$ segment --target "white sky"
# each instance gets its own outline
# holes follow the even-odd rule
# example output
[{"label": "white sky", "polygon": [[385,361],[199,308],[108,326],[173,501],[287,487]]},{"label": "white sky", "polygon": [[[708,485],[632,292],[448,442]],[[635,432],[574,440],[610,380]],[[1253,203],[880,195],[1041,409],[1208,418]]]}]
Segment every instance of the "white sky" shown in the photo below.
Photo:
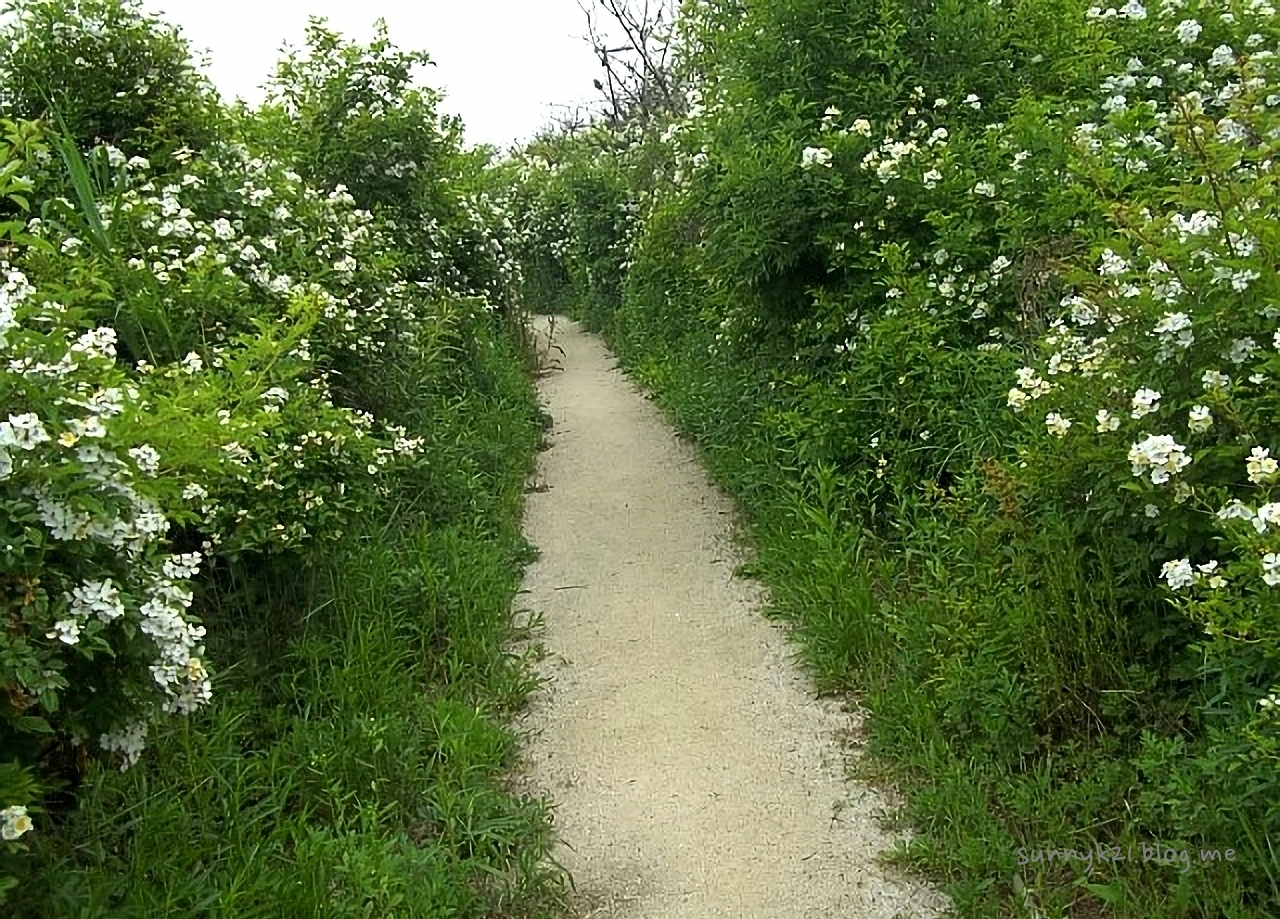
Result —
[{"label": "white sky", "polygon": [[376,18],[386,19],[392,43],[404,50],[425,50],[437,66],[426,69],[424,81],[446,93],[443,111],[463,116],[467,142],[505,146],[515,140],[527,138],[551,119],[555,106],[593,99],[592,81],[601,69],[585,41],[586,19],[576,0],[219,0],[147,0],[145,8],[180,27],[197,55],[207,51],[212,61],[209,75],[227,101],[239,97],[254,105],[262,100],[261,85],[272,72],[284,42],[300,47],[309,15],[326,17],[329,27],[353,40],[369,41]]}]

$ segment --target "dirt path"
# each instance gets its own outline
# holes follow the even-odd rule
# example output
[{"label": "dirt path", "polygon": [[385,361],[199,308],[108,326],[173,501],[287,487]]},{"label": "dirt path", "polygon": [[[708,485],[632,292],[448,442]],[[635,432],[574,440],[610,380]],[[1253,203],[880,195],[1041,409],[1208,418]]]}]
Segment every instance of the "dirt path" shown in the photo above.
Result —
[{"label": "dirt path", "polygon": [[730,537],[731,503],[709,483],[691,448],[679,441],[659,413],[618,371],[598,339],[559,319],[555,336],[564,353],[540,387],[555,424],[528,503],[525,529],[542,556],[527,572],[522,606],[544,615],[549,683],[529,712],[528,780],[554,800],[562,847],[558,857],[576,880],[580,916],[634,919],[884,919],[937,916],[943,899],[927,889],[887,874],[874,859],[891,841],[875,820],[885,803],[866,787],[845,783],[838,737],[854,725],[836,706],[817,702],[791,660],[783,632],[762,617],[760,588],[732,576],[737,561]]}]

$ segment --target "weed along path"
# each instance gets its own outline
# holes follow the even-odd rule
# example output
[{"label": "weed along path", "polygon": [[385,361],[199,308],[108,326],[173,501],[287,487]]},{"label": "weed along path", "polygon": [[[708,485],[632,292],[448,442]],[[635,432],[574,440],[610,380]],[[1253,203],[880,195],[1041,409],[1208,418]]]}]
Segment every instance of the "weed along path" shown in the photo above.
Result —
[{"label": "weed along path", "polygon": [[525,527],[542,556],[528,569],[522,606],[542,617],[547,683],[528,712],[527,782],[554,800],[560,860],[575,880],[578,917],[656,919],[881,919],[940,916],[944,899],[878,865],[875,856],[893,841],[877,821],[885,802],[867,788],[845,783],[839,736],[853,726],[837,706],[817,702],[791,660],[785,635],[762,617],[760,588],[733,576],[737,561],[730,538],[731,504],[708,480],[690,447],[679,440],[657,410],[618,371],[600,341],[564,319],[555,323],[554,369],[542,378],[541,392],[554,424],[528,503]]}]

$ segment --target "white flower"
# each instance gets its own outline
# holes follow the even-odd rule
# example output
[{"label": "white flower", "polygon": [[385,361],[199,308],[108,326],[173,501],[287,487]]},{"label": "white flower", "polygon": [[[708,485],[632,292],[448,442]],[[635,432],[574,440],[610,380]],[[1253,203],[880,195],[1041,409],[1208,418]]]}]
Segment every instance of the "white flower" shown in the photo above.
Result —
[{"label": "white flower", "polygon": [[164,563],[162,570],[166,577],[177,580],[187,580],[197,575],[204,557],[198,552],[176,554],[169,556]]},{"label": "white flower", "polygon": [[923,184],[927,187],[931,189],[936,187],[943,177],[940,171],[932,169],[922,175]]},{"label": "white flower", "polygon": [[1177,234],[1180,242],[1187,243],[1192,237],[1206,235],[1220,227],[1220,221],[1218,217],[1204,210],[1200,210],[1187,217],[1175,212],[1170,219],[1170,230]]},{"label": "white flower", "polygon": [[1189,416],[1188,427],[1194,433],[1203,433],[1207,431],[1212,427],[1214,423],[1211,411],[1207,406],[1201,405],[1195,405],[1190,409]]},{"label": "white flower", "polygon": [[855,120],[851,128],[852,132],[865,137],[870,137],[872,130],[870,122],[866,119],[860,118]]},{"label": "white flower", "polygon": [[1256,446],[1252,450],[1251,454],[1246,463],[1247,472],[1249,481],[1258,484],[1262,484],[1271,481],[1280,470],[1280,466],[1274,458],[1270,457],[1269,449]]},{"label": "white flower", "polygon": [[[1224,522],[1232,519],[1251,520],[1255,517],[1255,513],[1253,509],[1238,499],[1233,499],[1230,503],[1224,506],[1216,512],[1216,516]],[[1265,522],[1262,528],[1265,531]]]},{"label": "white flower", "polygon": [[0,448],[16,447],[21,450],[30,451],[52,439],[45,429],[39,417],[33,412],[16,415],[10,415],[8,421],[0,422]]},{"label": "white flower", "polygon": [[1185,454],[1185,448],[1168,435],[1148,435],[1143,441],[1132,445],[1128,457],[1134,476],[1142,476],[1149,468],[1151,482],[1156,485],[1162,485],[1192,462],[1191,458]]},{"label": "white flower", "polygon": [[1065,436],[1073,422],[1057,413],[1049,413],[1045,419],[1046,426],[1050,434],[1059,437]]},{"label": "white flower", "polygon": [[1192,584],[1195,579],[1195,574],[1188,559],[1183,558],[1165,562],[1162,567],[1160,576],[1166,580],[1171,589],[1177,590]]},{"label": "white flower", "polygon": [[1095,417],[1097,422],[1096,429],[1097,433],[1104,433],[1113,432],[1119,428],[1121,421],[1119,417],[1113,415],[1106,409],[1099,409]]},{"label": "white flower", "polygon": [[1273,553],[1266,553],[1262,559],[1263,579],[1266,584],[1270,586],[1275,586],[1280,584],[1280,555]]},{"label": "white flower", "polygon": [[182,359],[182,367],[185,372],[189,374],[194,374],[200,371],[203,367],[203,361],[199,354],[195,352],[190,352]]},{"label": "white flower", "polygon": [[160,460],[160,455],[154,448],[145,444],[138,447],[130,448],[128,452],[135,461],[140,471],[149,476],[154,476],[158,471]]},{"label": "white flower", "polygon": [[15,841],[33,828],[33,823],[27,812],[27,807],[15,805],[0,810],[0,839],[7,841]]},{"label": "white flower", "polygon": [[1175,344],[1185,349],[1190,347],[1194,342],[1194,334],[1192,330],[1192,322],[1188,314],[1181,312],[1166,313],[1153,329],[1153,333],[1169,344]]},{"label": "white flower", "polygon": [[806,147],[802,153],[801,163],[806,169],[816,165],[831,167],[832,153],[829,149],[823,147]]},{"label": "white flower", "polygon": [[1141,418],[1158,410],[1157,402],[1162,397],[1160,392],[1144,388],[1138,390],[1133,397],[1131,403],[1132,410],[1131,417],[1135,419]]},{"label": "white flower", "polygon": [[78,643],[81,631],[81,626],[78,620],[72,619],[56,621],[51,630],[45,633],[47,638],[56,638],[69,645],[73,646]]},{"label": "white flower", "polygon": [[[1271,502],[1261,505],[1252,517],[1251,522],[1254,528],[1259,535],[1263,534],[1272,526],[1280,525],[1280,503]],[[1246,506],[1244,511],[1249,511]],[[1223,516],[1221,511],[1218,516]]]},{"label": "white flower", "polygon": [[1128,271],[1130,266],[1123,258],[1110,249],[1106,249],[1103,253],[1100,266],[1098,270],[1100,275],[1105,276],[1118,276]]},{"label": "white flower", "polygon": [[1217,573],[1218,563],[1215,559],[1197,566],[1199,573],[1196,580],[1200,580],[1204,576],[1208,575],[1208,586],[1212,589],[1219,589],[1226,585],[1226,579]]},{"label": "white flower", "polygon": [[137,721],[128,725],[119,732],[103,734],[99,739],[100,747],[109,752],[119,752],[123,758],[121,771],[127,771],[132,765],[136,764],[144,748],[147,731],[147,726],[145,722]]},{"label": "white flower", "polygon": [[1232,345],[1226,357],[1234,363],[1238,365],[1249,359],[1258,347],[1255,341],[1251,338],[1246,337],[1235,341]]},{"label": "white flower", "polygon": [[76,437],[101,438],[106,436],[107,432],[99,417],[94,416],[83,419],[70,419],[68,423]]},{"label": "white flower", "polygon": [[1030,398],[1037,399],[1053,390],[1052,384],[1038,376],[1034,369],[1029,367],[1023,367],[1017,372],[1018,386],[1027,391]]},{"label": "white flower", "polygon": [[1226,142],[1231,143],[1240,143],[1247,139],[1248,132],[1244,125],[1230,118],[1223,118],[1218,122],[1217,127],[1219,136]]},{"label": "white flower", "polygon": [[1202,26],[1198,21],[1191,19],[1181,21],[1174,31],[1175,35],[1181,43],[1186,44],[1194,43],[1198,38],[1202,31]]},{"label": "white flower", "polygon": [[976,110],[981,110],[981,102],[979,98],[976,94],[969,94],[963,101],[964,104]]},{"label": "white flower", "polygon": [[1015,412],[1020,412],[1031,398],[1027,393],[1017,388],[1013,388],[1009,390],[1007,401],[1008,406],[1012,407]]},{"label": "white flower", "polygon": [[202,486],[196,483],[190,483],[184,489],[182,494],[183,500],[196,500],[206,498],[208,494],[207,490]]},{"label": "white flower", "polygon": [[989,197],[994,197],[996,193],[996,188],[994,184],[990,182],[983,181],[977,183],[974,187],[973,192],[978,195]]},{"label": "white flower", "polygon": [[1202,376],[1203,387],[1205,391],[1226,391],[1230,386],[1230,377],[1217,371],[1210,370],[1206,370]]},{"label": "white flower", "polygon": [[1071,319],[1074,324],[1082,326],[1092,325],[1097,319],[1099,314],[1096,306],[1084,298],[1076,295],[1065,297],[1060,304],[1071,309]]},{"label": "white flower", "polygon": [[104,622],[109,622],[124,616],[125,610],[118,590],[112,583],[111,578],[99,581],[87,580],[66,595],[72,616],[82,620],[94,615]]},{"label": "white flower", "polygon": [[1235,55],[1234,51],[1230,46],[1223,44],[1214,49],[1208,62],[1210,67],[1219,68],[1229,66],[1235,62]]},{"label": "white flower", "polygon": [[1145,505],[1144,512],[1146,517],[1151,518],[1156,518],[1160,516],[1160,510],[1157,505],[1148,503],[1150,504]]}]

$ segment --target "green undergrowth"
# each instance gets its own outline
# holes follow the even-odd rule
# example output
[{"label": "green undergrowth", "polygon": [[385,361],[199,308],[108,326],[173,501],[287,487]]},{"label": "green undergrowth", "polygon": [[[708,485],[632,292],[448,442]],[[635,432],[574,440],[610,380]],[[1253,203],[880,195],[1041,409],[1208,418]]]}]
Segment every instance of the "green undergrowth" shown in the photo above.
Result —
[{"label": "green undergrowth", "polygon": [[238,596],[243,613],[210,644],[219,659],[238,662],[218,673],[215,704],[196,716],[172,722],[135,768],[122,773],[89,763],[73,809],[50,832],[39,834],[4,915],[18,917],[460,917],[549,915],[561,890],[560,876],[546,861],[549,822],[544,802],[516,795],[506,786],[517,740],[506,723],[533,685],[531,670],[505,650],[513,635],[510,611],[522,567],[533,555],[517,529],[523,486],[539,437],[537,404],[514,338],[483,314],[464,329],[466,386],[453,386],[438,373],[404,376],[399,394],[410,428],[429,438],[428,462],[401,476],[377,509],[332,550],[313,555],[308,564],[253,572],[253,597]]}]

